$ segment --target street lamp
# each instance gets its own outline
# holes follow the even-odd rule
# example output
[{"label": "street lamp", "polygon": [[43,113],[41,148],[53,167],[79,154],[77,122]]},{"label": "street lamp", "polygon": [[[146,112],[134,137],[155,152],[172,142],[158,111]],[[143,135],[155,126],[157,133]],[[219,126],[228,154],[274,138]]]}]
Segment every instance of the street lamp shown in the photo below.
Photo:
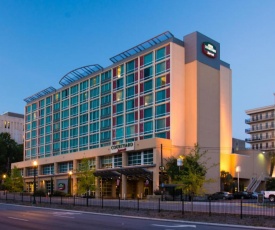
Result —
[{"label": "street lamp", "polygon": [[242,167],[238,166],[236,167],[236,171],[238,175],[238,193],[239,191],[239,173],[241,172],[241,168]]},{"label": "street lamp", "polygon": [[[3,187],[4,185],[5,187],[4,182],[5,184],[6,174],[3,174],[2,179],[3,177],[2,181]],[[7,189],[4,189],[4,196],[5,194],[5,190]]]},{"label": "street lamp", "polygon": [[34,187],[33,200],[33,204],[36,204],[36,200],[35,196],[36,190],[36,175],[37,161],[35,161],[33,162],[34,176]]},{"label": "street lamp", "polygon": [[72,171],[69,171],[68,174],[69,174],[68,183],[68,194],[71,195],[71,181]]}]

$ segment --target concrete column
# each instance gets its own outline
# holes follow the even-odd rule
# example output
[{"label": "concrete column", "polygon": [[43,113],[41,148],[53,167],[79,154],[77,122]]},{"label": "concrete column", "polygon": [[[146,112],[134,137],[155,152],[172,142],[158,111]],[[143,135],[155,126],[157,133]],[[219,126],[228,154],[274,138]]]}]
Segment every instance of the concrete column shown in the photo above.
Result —
[{"label": "concrete column", "polygon": [[76,176],[77,168],[78,164],[77,166],[77,160],[73,160],[73,171],[72,171],[73,173],[71,179],[71,191],[72,195],[75,195],[77,192],[77,180]]},{"label": "concrete column", "polygon": [[[95,196],[96,198],[100,198],[101,188],[101,179],[98,177],[96,177],[95,180],[96,189],[95,192]],[[98,156],[96,156],[96,160],[95,165],[96,163],[95,167],[95,170],[100,169],[100,157]]]},{"label": "concrete column", "polygon": [[[122,192],[121,197],[122,199],[126,199],[127,195],[127,177],[124,175],[120,176],[122,177],[121,180],[121,194]],[[122,152],[122,167],[128,166],[127,165],[127,152]]]}]

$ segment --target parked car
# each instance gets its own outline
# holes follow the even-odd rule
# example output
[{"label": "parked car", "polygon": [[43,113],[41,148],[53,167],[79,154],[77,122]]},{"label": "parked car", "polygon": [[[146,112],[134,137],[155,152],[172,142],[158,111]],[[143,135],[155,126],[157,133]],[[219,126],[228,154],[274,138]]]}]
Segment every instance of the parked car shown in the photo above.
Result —
[{"label": "parked car", "polygon": [[211,200],[219,200],[217,199],[229,200],[233,199],[233,197],[232,193],[228,192],[217,192],[213,194],[208,196],[208,199]]},{"label": "parked car", "polygon": [[258,194],[260,193],[256,192],[248,192],[250,195],[252,199],[257,199],[258,198]]},{"label": "parked car", "polygon": [[252,198],[251,194],[247,193],[249,192],[242,191],[240,192],[235,192],[233,195],[235,200],[236,199],[242,199],[240,198],[247,199],[251,199]]}]

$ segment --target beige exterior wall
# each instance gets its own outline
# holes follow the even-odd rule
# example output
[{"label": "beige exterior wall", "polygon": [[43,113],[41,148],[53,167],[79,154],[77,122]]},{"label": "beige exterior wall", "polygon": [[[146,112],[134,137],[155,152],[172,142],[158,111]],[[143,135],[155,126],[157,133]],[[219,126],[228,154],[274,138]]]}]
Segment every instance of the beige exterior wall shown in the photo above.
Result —
[{"label": "beige exterior wall", "polygon": [[171,45],[171,68],[170,97],[171,98],[170,103],[171,108],[170,109],[171,113],[170,118],[170,131],[171,129],[170,137],[172,141],[173,145],[177,145],[184,146],[185,144],[185,106],[183,102],[185,97],[185,81],[184,83],[185,74],[184,70],[185,56],[184,47],[178,45],[174,43],[170,43]]}]

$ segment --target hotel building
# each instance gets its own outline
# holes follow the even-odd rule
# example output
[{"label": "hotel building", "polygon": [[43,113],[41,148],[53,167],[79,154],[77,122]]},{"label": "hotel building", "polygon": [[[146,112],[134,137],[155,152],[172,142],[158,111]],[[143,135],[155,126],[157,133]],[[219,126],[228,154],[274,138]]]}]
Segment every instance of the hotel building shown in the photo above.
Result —
[{"label": "hotel building", "polygon": [[[32,191],[34,172],[37,171],[38,187],[43,187],[50,191],[52,177],[54,182],[54,191],[62,187],[63,191],[68,192],[68,184],[72,184],[72,192],[76,193],[77,176],[75,172],[80,161],[84,158],[89,159],[90,167],[95,169],[95,175],[102,179],[95,182],[100,189],[96,192],[96,196],[102,194],[106,197],[115,197],[119,194],[126,198],[137,197],[142,197],[147,194],[151,194],[163,184],[167,183],[163,176],[163,166],[168,157],[188,154],[196,142],[201,146],[202,150],[207,150],[208,166],[218,164],[207,171],[207,177],[216,179],[216,182],[205,186],[208,193],[220,190],[220,169],[221,154],[231,154],[232,148],[232,82],[230,65],[220,59],[220,44],[212,39],[198,32],[186,35],[183,40],[176,38],[169,32],[165,32],[111,58],[113,65],[104,68],[97,64],[86,66],[73,70],[62,77],[59,83],[62,87],[58,89],[49,87],[25,99],[26,103],[25,112],[25,136],[24,161],[12,164],[21,169],[25,182],[26,190]],[[73,170],[72,183],[68,183],[68,174],[69,170]],[[38,170],[34,170],[33,163],[36,159],[38,166]]]},{"label": "hotel building", "polygon": [[17,144],[23,144],[24,130],[24,115],[22,114],[15,113],[11,112],[7,112],[0,115],[0,133],[9,133],[11,137]]}]

